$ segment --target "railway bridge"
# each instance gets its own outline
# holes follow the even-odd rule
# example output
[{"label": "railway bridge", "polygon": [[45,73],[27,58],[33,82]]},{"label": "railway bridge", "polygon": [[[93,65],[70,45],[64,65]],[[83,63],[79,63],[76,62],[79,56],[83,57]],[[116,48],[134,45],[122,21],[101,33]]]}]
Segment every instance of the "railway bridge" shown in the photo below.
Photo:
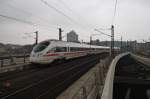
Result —
[{"label": "railway bridge", "polygon": [[149,91],[149,73],[150,59],[141,57],[131,53],[127,52],[128,53],[123,53],[118,55],[113,59],[109,57],[108,53],[103,53],[96,55],[91,55],[66,61],[54,63],[49,65],[42,66],[38,66],[32,65],[27,62],[24,64],[15,65],[11,66],[4,66],[0,68],[1,73],[0,74],[0,98],[3,99],[20,99],[18,98],[25,99],[134,99],[138,97],[145,97],[142,99],[148,99]]}]

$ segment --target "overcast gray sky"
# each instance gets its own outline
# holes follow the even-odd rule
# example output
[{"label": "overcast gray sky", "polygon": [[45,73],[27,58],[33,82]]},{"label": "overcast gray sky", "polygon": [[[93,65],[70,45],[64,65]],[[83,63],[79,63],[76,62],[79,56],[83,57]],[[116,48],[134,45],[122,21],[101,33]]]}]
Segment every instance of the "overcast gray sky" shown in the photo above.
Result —
[{"label": "overcast gray sky", "polygon": [[[32,37],[28,37],[23,33],[32,33],[29,35],[34,36],[33,32],[39,30],[39,41],[47,39],[58,39],[58,27],[62,27],[64,31],[63,34],[64,35],[73,29],[79,34],[79,40],[89,41],[89,37],[92,33],[97,34],[94,28],[110,28],[112,21],[114,10],[115,0],[44,0],[49,4],[56,8],[72,19],[67,18],[53,9],[47,6],[39,0],[0,0],[0,14],[26,21],[37,25],[30,25],[25,23],[12,20],[0,16],[0,42],[6,43],[23,44],[31,44],[35,41]],[[150,25],[150,0],[118,0],[116,17],[114,22],[115,30],[115,39],[120,41],[120,37],[123,36],[123,40],[135,40],[142,41],[143,39],[148,40],[150,37],[150,31],[149,33]],[[93,39],[110,40],[108,36],[100,35],[98,36],[94,36]],[[103,31],[109,34],[111,32],[107,30],[108,31]]]}]

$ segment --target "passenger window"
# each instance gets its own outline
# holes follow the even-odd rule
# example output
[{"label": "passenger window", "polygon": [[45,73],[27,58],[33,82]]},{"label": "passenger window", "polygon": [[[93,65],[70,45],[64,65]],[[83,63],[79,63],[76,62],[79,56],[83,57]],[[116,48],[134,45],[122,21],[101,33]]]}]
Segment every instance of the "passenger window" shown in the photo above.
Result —
[{"label": "passenger window", "polygon": [[70,47],[70,51],[78,51],[78,48],[74,47]]},{"label": "passenger window", "polygon": [[67,48],[65,47],[56,47],[56,52],[66,52],[67,50]]},{"label": "passenger window", "polygon": [[56,51],[56,47],[49,49],[50,50],[46,53],[54,53]]}]

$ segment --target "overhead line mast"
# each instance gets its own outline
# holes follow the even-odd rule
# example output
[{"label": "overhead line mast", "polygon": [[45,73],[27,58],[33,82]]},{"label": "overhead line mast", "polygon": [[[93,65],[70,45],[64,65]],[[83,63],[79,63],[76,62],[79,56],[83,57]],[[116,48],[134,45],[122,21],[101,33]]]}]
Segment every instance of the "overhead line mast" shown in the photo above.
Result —
[{"label": "overhead line mast", "polygon": [[59,29],[59,40],[62,41],[62,34],[63,30],[61,28],[57,28]]}]

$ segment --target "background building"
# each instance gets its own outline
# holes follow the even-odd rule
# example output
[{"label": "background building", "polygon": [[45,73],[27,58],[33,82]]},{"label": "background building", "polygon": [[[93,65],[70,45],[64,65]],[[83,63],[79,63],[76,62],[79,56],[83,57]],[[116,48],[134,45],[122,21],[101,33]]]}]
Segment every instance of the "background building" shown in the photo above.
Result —
[{"label": "background building", "polygon": [[70,42],[80,42],[78,40],[78,36],[74,30],[73,30],[68,33],[67,34],[67,41]]}]

